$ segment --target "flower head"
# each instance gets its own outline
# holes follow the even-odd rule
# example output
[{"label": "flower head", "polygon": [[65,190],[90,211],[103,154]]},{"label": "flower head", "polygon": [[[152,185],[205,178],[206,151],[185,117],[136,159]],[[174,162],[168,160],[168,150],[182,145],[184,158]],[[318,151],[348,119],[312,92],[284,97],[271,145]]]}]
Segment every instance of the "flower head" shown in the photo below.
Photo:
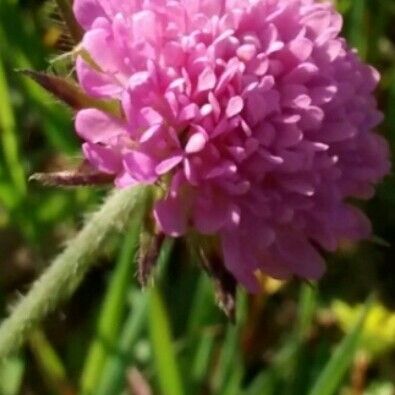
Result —
[{"label": "flower head", "polygon": [[83,49],[76,65],[80,85],[92,98],[117,101],[123,110],[121,118],[94,108],[79,110],[76,119],[76,130],[84,141],[83,152],[92,165],[100,171],[114,175],[116,186],[121,187],[142,183],[162,185],[165,192],[155,203],[154,216],[158,226],[167,235],[180,236],[191,230],[216,237],[221,244],[226,268],[251,291],[259,289],[255,273],[261,271],[278,278],[296,276],[312,279],[318,278],[324,270],[324,262],[316,247],[333,251],[343,239],[356,240],[370,236],[370,225],[365,216],[347,202],[348,198],[371,198],[374,186],[389,170],[388,150],[385,141],[372,130],[382,118],[372,94],[379,79],[378,72],[362,62],[339,35],[343,20],[330,4],[305,0],[74,0],[75,15],[85,32],[82,44]]}]

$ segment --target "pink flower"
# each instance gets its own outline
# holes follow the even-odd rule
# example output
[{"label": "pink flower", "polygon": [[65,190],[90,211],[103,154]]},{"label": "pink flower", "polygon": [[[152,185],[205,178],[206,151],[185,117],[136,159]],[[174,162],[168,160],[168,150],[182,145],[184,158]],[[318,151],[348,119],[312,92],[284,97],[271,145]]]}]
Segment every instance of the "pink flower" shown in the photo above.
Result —
[{"label": "pink flower", "polygon": [[213,235],[221,244],[226,268],[250,291],[258,291],[257,270],[278,278],[287,278],[293,275],[314,280],[323,274],[324,262],[317,248],[333,252],[344,238],[353,241],[370,236],[370,223],[362,213],[348,203],[348,198],[368,199],[373,195],[375,185],[389,170],[387,142],[371,130],[383,119],[372,93],[379,79],[378,72],[362,62],[339,35],[343,20],[330,4],[303,0],[74,0],[74,8],[77,19],[86,31],[82,43],[84,49],[76,64],[80,86],[92,97],[120,102],[123,118],[94,109],[80,110],[76,118],[76,130],[82,139],[84,156],[99,170],[114,175],[117,188],[138,184],[161,184],[166,192],[155,204],[154,217],[162,232],[175,237],[192,230],[205,235]]}]

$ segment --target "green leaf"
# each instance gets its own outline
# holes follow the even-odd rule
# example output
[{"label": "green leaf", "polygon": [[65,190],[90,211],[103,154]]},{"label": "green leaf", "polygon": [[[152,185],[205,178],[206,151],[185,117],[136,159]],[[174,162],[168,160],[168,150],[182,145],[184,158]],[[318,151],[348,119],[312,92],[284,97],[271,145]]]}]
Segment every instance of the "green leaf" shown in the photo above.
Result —
[{"label": "green leaf", "polygon": [[354,357],[362,331],[364,322],[373,301],[369,300],[365,305],[365,307],[353,328],[337,347],[332,356],[323,370],[308,395],[332,395],[338,393],[339,387],[341,384],[343,378],[350,366]]},{"label": "green leaf", "polygon": [[[120,341],[116,350],[110,357],[103,370],[103,375],[98,387],[97,395],[101,395],[116,394],[120,393],[125,383],[125,374],[127,367],[131,361],[131,355],[134,347],[146,324],[147,317],[148,297],[150,296],[139,289],[132,292],[132,306],[121,332]],[[166,239],[162,247],[156,266],[161,266],[165,265],[169,258],[173,245],[173,239]]]},{"label": "green leaf", "polygon": [[293,332],[286,344],[289,350],[287,359],[282,362],[282,367],[277,366],[278,372],[283,375],[286,379],[285,387],[282,395],[293,395],[305,393],[308,382],[306,375],[307,371],[305,358],[306,349],[304,345],[309,335],[312,326],[317,303],[317,291],[314,285],[305,283],[301,286],[298,304],[298,310],[297,321]]},{"label": "green leaf", "polygon": [[188,352],[184,361],[188,368],[188,374],[186,378],[188,387],[188,394],[193,395],[200,394],[202,386],[205,382],[207,378],[207,370],[210,365],[212,359],[212,355],[216,345],[216,339],[220,333],[218,329],[215,325],[216,322],[222,322],[223,318],[223,314],[215,304],[214,299],[213,285],[206,273],[200,273],[196,288],[190,298],[190,304],[186,329],[186,335],[188,339]]},{"label": "green leaf", "polygon": [[69,382],[67,377],[66,370],[60,357],[42,330],[38,329],[32,333],[29,340],[30,349],[33,355],[39,372],[43,381],[51,392],[55,394],[64,394],[71,393],[74,391]]},{"label": "green leaf", "polygon": [[258,375],[249,386],[243,393],[243,395],[274,395],[277,381],[276,371],[272,370],[268,370]]},{"label": "green leaf", "polygon": [[149,304],[148,308],[149,316],[149,334],[154,356],[154,361],[159,385],[162,395],[185,395],[179,369],[177,365],[177,360],[172,338],[170,327],[169,318],[167,313],[161,296],[157,288],[152,288],[149,292]]},{"label": "green leaf", "polygon": [[147,298],[139,290],[133,297],[134,300],[132,309],[129,314],[122,330],[120,343],[116,351],[108,360],[104,367],[102,377],[98,383],[97,395],[118,394],[121,392],[125,384],[126,369],[130,360],[130,355],[136,342],[143,331],[147,316]]},{"label": "green leaf", "polygon": [[207,373],[207,369],[209,365],[212,353],[215,345],[215,339],[216,335],[215,331],[206,331],[205,333],[201,334],[196,350],[194,359],[192,363],[192,367],[191,374],[195,383],[200,384],[204,379]]},{"label": "green leaf", "polygon": [[145,210],[140,206],[140,210],[136,210],[136,215],[133,220],[124,241],[122,250],[119,257],[113,274],[101,309],[96,336],[90,348],[85,364],[81,380],[81,389],[83,394],[91,394],[95,391],[108,355],[111,354],[118,344],[118,338],[121,326],[126,310],[127,295],[133,276],[134,265],[133,264],[139,240],[140,226],[143,214]]},{"label": "green leaf", "polygon": [[240,291],[237,295],[237,305],[236,309],[237,319],[235,325],[228,321],[226,333],[218,363],[218,367],[216,373],[213,378],[213,386],[215,393],[222,393],[227,390],[227,387],[229,383],[229,379],[237,370],[239,366],[244,364],[244,362],[241,351],[241,333],[246,321],[247,309],[247,297],[244,291]]},{"label": "green leaf", "polygon": [[20,389],[22,384],[22,380],[25,368],[25,365],[23,359],[19,357],[14,357],[7,359],[4,363],[0,364],[0,395],[16,395],[20,393]]},{"label": "green leaf", "polygon": [[303,284],[301,288],[299,301],[298,306],[298,318],[295,333],[295,339],[299,346],[300,346],[307,336],[311,328],[313,320],[317,302],[317,290],[315,286],[310,284]]},{"label": "green leaf", "polygon": [[222,392],[221,391],[221,395],[240,395],[241,390],[240,390],[244,374],[244,370],[243,361],[238,359],[234,361],[235,363],[234,367],[230,373],[229,378]]},{"label": "green leaf", "polygon": [[10,177],[13,182],[17,199],[22,199],[26,193],[26,181],[25,172],[19,156],[19,144],[17,134],[17,128],[16,121],[12,106],[9,89],[2,60],[0,56],[0,136],[3,153]]},{"label": "green leaf", "polygon": [[352,1],[352,6],[350,10],[350,17],[349,30],[348,34],[351,45],[357,48],[360,56],[364,59],[366,58],[368,41],[367,36],[368,29],[366,24],[364,23],[366,7],[366,0]]}]

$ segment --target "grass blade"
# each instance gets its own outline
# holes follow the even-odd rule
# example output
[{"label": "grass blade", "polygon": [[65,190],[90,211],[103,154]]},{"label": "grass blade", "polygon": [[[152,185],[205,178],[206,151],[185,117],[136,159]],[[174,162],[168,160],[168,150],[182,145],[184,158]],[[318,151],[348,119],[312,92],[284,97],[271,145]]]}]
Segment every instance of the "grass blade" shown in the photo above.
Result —
[{"label": "grass blade", "polygon": [[[147,317],[148,295],[137,289],[132,296],[132,308],[125,323],[121,332],[121,338],[117,349],[107,362],[103,371],[103,376],[98,387],[97,395],[101,395],[116,394],[120,393],[125,383],[125,372],[130,362],[132,349],[138,339],[145,326]],[[167,239],[163,244],[156,267],[162,266],[168,261],[173,245],[173,239]]]},{"label": "grass blade", "polygon": [[275,373],[272,369],[272,371],[264,372],[257,376],[254,380],[249,386],[243,393],[243,395],[272,395],[275,393],[276,383],[277,378]]},{"label": "grass blade", "polygon": [[200,336],[200,340],[197,347],[194,359],[192,365],[192,376],[194,381],[198,386],[203,381],[207,373],[207,369],[209,365],[211,357],[215,344],[215,340],[216,334],[214,330],[212,331],[208,330]]},{"label": "grass blade", "polygon": [[24,360],[20,357],[13,357],[8,359],[3,363],[0,364],[0,395],[18,395],[20,392],[25,366]]},{"label": "grass blade", "polygon": [[280,370],[286,377],[286,382],[283,395],[295,395],[305,393],[308,382],[305,377],[306,369],[304,358],[306,351],[304,345],[310,333],[316,309],[317,301],[317,289],[312,284],[302,284],[299,298],[297,320],[294,331],[288,341],[287,346],[289,349],[288,359]]},{"label": "grass blade", "polygon": [[365,23],[364,23],[366,7],[366,0],[360,0],[356,1],[353,1],[350,13],[349,36],[350,43],[357,48],[361,57],[365,60],[367,53],[368,41],[366,33],[368,29]]},{"label": "grass blade", "polygon": [[4,67],[0,56],[0,122],[1,140],[4,158],[7,165],[10,177],[13,182],[15,190],[19,199],[22,199],[26,193],[26,184],[25,173],[19,157],[19,153],[18,140],[16,132],[16,122],[12,108]]},{"label": "grass blade", "polygon": [[147,310],[147,300],[145,295],[136,295],[134,306],[128,316],[122,331],[120,343],[117,350],[108,360],[103,370],[103,375],[98,385],[97,395],[118,394],[121,392],[125,384],[126,370],[134,344],[135,344],[144,328],[146,322]]},{"label": "grass blade", "polygon": [[371,305],[371,300],[366,303],[365,308],[362,312],[355,325],[348,335],[344,338],[335,351],[333,355],[318,378],[315,384],[309,393],[309,395],[332,395],[337,393],[342,380],[352,362],[362,331],[364,322]]},{"label": "grass blade", "polygon": [[180,372],[177,365],[176,355],[172,340],[169,319],[161,296],[157,288],[152,288],[149,292],[149,305],[148,309],[149,315],[149,333],[154,355],[154,361],[156,368],[156,372],[160,389],[162,395],[185,395],[183,388]]},{"label": "grass blade", "polygon": [[116,348],[122,320],[126,311],[126,306],[127,294],[133,275],[134,266],[133,263],[139,240],[139,230],[144,209],[140,208],[132,223],[123,243],[123,247],[110,282],[101,310],[96,337],[89,351],[83,372],[81,382],[81,389],[83,394],[91,394],[95,391],[108,355]]},{"label": "grass blade", "polygon": [[63,365],[62,361],[53,347],[46,337],[44,332],[39,329],[32,333],[29,339],[30,349],[34,357],[42,378],[51,393],[59,395],[68,395],[74,393],[74,390],[71,386],[68,380],[65,368]]},{"label": "grass blade", "polygon": [[212,383],[215,393],[222,394],[226,389],[229,383],[229,379],[238,368],[238,367],[244,363],[241,351],[241,334],[246,320],[248,304],[247,295],[242,291],[240,291],[237,296],[237,306],[236,310],[237,314],[237,320],[235,324],[227,323],[227,329],[220,356],[218,362],[216,374],[213,377]]}]

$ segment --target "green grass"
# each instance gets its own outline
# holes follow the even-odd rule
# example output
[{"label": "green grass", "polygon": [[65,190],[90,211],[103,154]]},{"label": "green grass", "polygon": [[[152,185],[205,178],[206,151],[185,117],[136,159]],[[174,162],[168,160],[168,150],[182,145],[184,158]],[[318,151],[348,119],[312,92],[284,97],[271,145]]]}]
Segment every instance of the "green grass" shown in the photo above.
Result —
[{"label": "green grass", "polygon": [[[355,355],[361,352],[359,340],[363,321],[369,306],[351,331],[344,335],[336,323],[329,307],[335,297],[351,303],[364,301],[371,294],[376,295],[375,303],[383,303],[395,313],[395,276],[392,262],[395,255],[395,186],[393,177],[389,177],[379,189],[377,197],[366,206],[378,239],[386,243],[366,243],[331,257],[327,275],[317,286],[310,286],[293,280],[273,292],[268,288],[261,296],[248,296],[241,290],[237,297],[238,312],[236,324],[229,323],[215,304],[211,282],[199,269],[181,241],[165,242],[154,273],[155,286],[141,291],[136,280],[135,256],[141,219],[137,218],[123,238],[115,237],[108,241],[96,265],[76,295],[34,333],[21,353],[0,366],[0,395],[34,394],[47,395],[116,395],[129,393],[128,374],[134,367],[140,371],[155,395],[316,395],[355,394],[355,377],[359,370]],[[80,227],[84,214],[100,201],[105,191],[94,189],[63,190],[43,187],[26,181],[33,172],[74,166],[80,158],[78,143],[73,130],[72,112],[16,69],[45,70],[58,52],[55,47],[56,25],[46,18],[46,7],[41,1],[0,0],[0,319],[28,287],[70,236]],[[379,104],[387,116],[380,130],[388,139],[394,153],[395,143],[395,0],[340,0],[336,2],[345,17],[344,33],[363,58],[372,63],[381,71],[382,79],[378,93]],[[392,395],[395,379],[395,348],[370,360],[361,395]]]}]

